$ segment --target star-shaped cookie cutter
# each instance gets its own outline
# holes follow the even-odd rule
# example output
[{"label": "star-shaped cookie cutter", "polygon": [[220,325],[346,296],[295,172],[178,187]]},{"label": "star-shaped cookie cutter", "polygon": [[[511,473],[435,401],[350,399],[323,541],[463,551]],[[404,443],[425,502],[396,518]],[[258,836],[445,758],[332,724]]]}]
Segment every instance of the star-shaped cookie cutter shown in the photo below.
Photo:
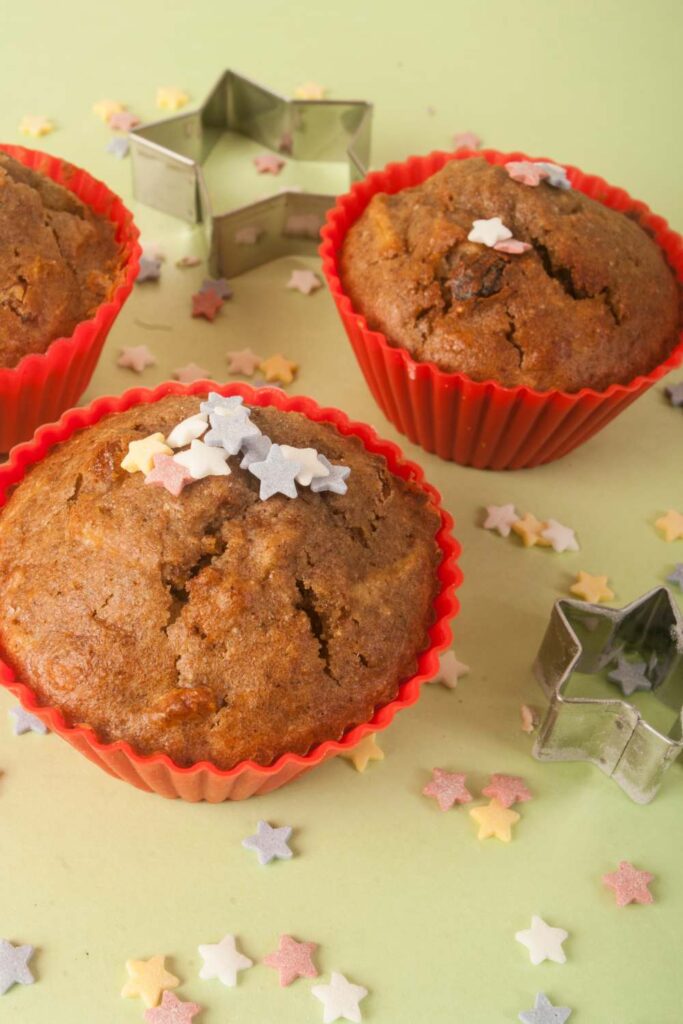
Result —
[{"label": "star-shaped cookie cutter", "polygon": [[315,255],[325,214],[336,198],[330,195],[289,190],[231,210],[215,209],[202,166],[224,131],[237,132],[286,157],[298,160],[346,163],[351,182],[364,178],[370,154],[372,105],[364,101],[318,100],[291,100],[231,70],[225,70],[200,107],[136,127],[129,133],[135,199],[193,224],[204,223],[210,250],[210,268],[215,275],[234,276],[283,255]]},{"label": "star-shaped cookie cutter", "polygon": [[[566,598],[556,602],[533,669],[551,704],[539,731],[533,754],[540,760],[590,761],[614,779],[636,803],[650,803],[660,786],[664,773],[676,760],[683,749],[683,620],[669,589],[660,586],[619,610]],[[663,706],[676,712],[676,720],[668,735],[656,729],[636,706],[623,699],[609,699],[569,696],[567,692],[573,674],[597,675],[625,649],[637,650],[647,663],[653,694]]]}]

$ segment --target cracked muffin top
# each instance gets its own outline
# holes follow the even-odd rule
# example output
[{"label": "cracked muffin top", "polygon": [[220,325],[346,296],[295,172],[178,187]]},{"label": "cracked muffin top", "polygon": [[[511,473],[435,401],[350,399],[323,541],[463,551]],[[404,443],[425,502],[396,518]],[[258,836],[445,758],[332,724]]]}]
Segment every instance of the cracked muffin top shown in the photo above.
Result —
[{"label": "cracked muffin top", "polygon": [[[614,383],[625,383],[663,361],[676,344],[679,321],[679,287],[659,248],[636,222],[573,189],[563,190],[543,181],[535,188],[512,179],[506,170],[481,158],[452,160],[423,184],[392,195],[376,194],[346,236],[341,257],[341,279],[355,309],[364,315],[371,329],[380,330],[392,344],[405,348],[416,361],[429,361],[445,372],[463,372],[476,381],[492,379],[506,386],[575,391],[585,386],[600,390]],[[475,220],[499,217],[515,239],[531,245],[527,252],[512,254],[467,239]]]},{"label": "cracked muffin top", "polygon": [[92,316],[96,307],[111,296],[121,277],[121,250],[115,239],[115,226],[107,219],[96,214],[72,193],[47,177],[0,152],[0,367],[13,368],[27,353],[43,353],[55,338],[70,335],[78,323]]},{"label": "cracked muffin top", "polygon": [[400,682],[414,673],[418,653],[426,646],[437,582],[439,516],[421,489],[391,474],[383,457],[368,453],[358,439],[297,413],[253,407],[250,419],[277,444],[314,448],[331,462],[351,467],[346,495],[301,488],[296,500],[279,495],[260,501],[258,479],[231,458],[229,475],[196,480],[175,497],[162,487],[146,486],[144,476],[120,468],[130,443],[158,432],[165,436],[180,421],[199,412],[199,396],[172,396],[110,416],[70,437],[34,466],[14,491],[0,517],[0,646],[20,679],[32,687],[41,703],[59,707],[69,724],[89,724],[103,741],[125,739],[143,755],[162,750],[181,766],[205,759],[226,770],[247,757],[267,765],[285,751],[304,753],[321,740],[336,739],[394,697]]}]

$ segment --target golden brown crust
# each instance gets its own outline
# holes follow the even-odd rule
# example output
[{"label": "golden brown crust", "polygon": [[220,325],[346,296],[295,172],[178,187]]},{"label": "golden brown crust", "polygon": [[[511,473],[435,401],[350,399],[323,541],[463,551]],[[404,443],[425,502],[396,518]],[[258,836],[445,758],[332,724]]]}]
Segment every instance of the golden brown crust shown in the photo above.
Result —
[{"label": "golden brown crust", "polygon": [[[391,343],[405,347],[416,360],[433,362],[445,372],[463,372],[478,381],[493,379],[505,385],[574,391],[586,386],[601,390],[613,383],[625,383],[663,361],[676,344],[679,321],[679,288],[660,250],[635,221],[573,190],[563,191],[544,182],[534,188],[514,182],[503,168],[475,158],[448,162],[443,169],[421,185],[392,195],[376,194],[345,239],[341,257],[342,282],[355,308],[364,314],[371,328],[382,331]],[[531,252],[511,256],[466,239],[474,220],[499,216],[517,239],[532,244]]]},{"label": "golden brown crust", "polygon": [[121,278],[121,250],[115,239],[115,227],[109,220],[95,214],[68,190],[0,152],[0,367],[13,367],[28,353],[45,351],[53,339],[71,334],[79,322],[92,316],[97,306],[110,297]]},{"label": "golden brown crust", "polygon": [[127,739],[140,754],[164,750],[181,766],[205,759],[225,769],[248,757],[266,765],[286,750],[305,753],[311,746],[371,717],[374,708],[394,698],[399,682],[413,673],[418,652],[425,646],[436,587],[438,517],[422,491],[390,474],[382,457],[369,455],[357,439],[340,435],[333,426],[273,409],[253,409],[253,420],[275,440],[300,447],[314,446],[332,461],[351,466],[347,495],[315,494],[303,487],[295,501],[279,496],[260,502],[257,480],[230,458],[232,474],[191,483],[178,498],[119,469],[129,441],[170,427],[199,409],[197,397],[171,397],[115,415],[72,437],[31,470],[13,494],[0,517],[0,644],[21,678],[33,687],[42,702],[60,707],[70,724],[89,723],[103,740]]}]

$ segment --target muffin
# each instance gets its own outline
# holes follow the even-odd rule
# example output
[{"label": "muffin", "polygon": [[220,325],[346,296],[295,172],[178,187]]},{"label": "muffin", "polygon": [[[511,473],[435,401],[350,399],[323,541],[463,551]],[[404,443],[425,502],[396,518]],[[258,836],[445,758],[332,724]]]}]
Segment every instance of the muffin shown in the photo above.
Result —
[{"label": "muffin", "polygon": [[[479,158],[451,160],[421,184],[392,194],[375,193],[344,239],[339,265],[342,284],[355,310],[364,315],[370,328],[383,332],[391,345],[403,347],[415,361],[432,363],[445,373],[463,373],[475,381],[493,380],[505,386],[573,392],[585,387],[601,390],[615,383],[626,383],[664,361],[677,343],[679,324],[679,288],[661,250],[636,220],[570,187],[559,167],[532,186],[512,177],[505,168]],[[500,219],[508,237],[492,235],[487,244],[472,239],[474,221]],[[510,237],[520,245],[504,244]]]},{"label": "muffin", "polygon": [[[33,466],[14,491],[0,517],[0,645],[9,663],[42,703],[60,709],[68,724],[92,726],[101,741],[126,740],[138,754],[166,753],[181,767],[205,760],[225,770],[248,758],[266,766],[284,752],[306,753],[315,743],[338,738],[395,696],[400,682],[414,672],[418,654],[427,644],[438,580],[440,518],[423,489],[389,472],[385,459],[366,450],[357,437],[340,433],[334,425],[273,407],[240,406],[241,399],[177,394],[112,415],[69,437]],[[271,489],[292,490],[292,475],[267,475],[263,464],[284,459],[296,473],[293,498]],[[244,435],[228,435],[240,417]],[[210,463],[218,475],[200,476]]]},{"label": "muffin", "polygon": [[111,296],[122,276],[122,250],[115,237],[115,224],[95,213],[73,193],[37,171],[0,152],[0,367],[14,367],[26,353],[43,353],[55,338],[70,335],[78,323],[91,317],[97,307]]}]

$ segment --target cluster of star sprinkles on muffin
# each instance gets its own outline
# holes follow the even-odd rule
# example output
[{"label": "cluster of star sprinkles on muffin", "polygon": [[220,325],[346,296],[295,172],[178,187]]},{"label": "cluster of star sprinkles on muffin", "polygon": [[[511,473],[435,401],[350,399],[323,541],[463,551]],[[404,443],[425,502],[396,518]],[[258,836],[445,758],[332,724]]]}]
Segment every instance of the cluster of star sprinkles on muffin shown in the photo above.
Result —
[{"label": "cluster of star sprinkles on muffin", "polygon": [[228,476],[231,471],[227,461],[228,457],[242,455],[240,467],[246,469],[260,481],[259,497],[262,501],[278,494],[294,499],[298,496],[297,486],[308,487],[315,493],[330,492],[340,495],[346,494],[350,467],[333,464],[314,448],[298,448],[273,442],[251,420],[251,411],[240,396],[225,397],[212,391],[198,413],[186,418],[174,427],[166,438],[160,432],[130,443],[120,466],[129,473],[145,473],[145,483],[163,487],[176,498],[187,485],[210,476]]},{"label": "cluster of star sprinkles on muffin", "polygon": [[517,512],[513,503],[486,506],[486,517],[483,523],[484,529],[497,531],[502,537],[507,538],[513,532],[520,537],[525,548],[537,546],[552,548],[557,554],[567,551],[576,552],[580,549],[574,530],[551,518],[541,521],[531,513],[526,513],[522,518]]}]

